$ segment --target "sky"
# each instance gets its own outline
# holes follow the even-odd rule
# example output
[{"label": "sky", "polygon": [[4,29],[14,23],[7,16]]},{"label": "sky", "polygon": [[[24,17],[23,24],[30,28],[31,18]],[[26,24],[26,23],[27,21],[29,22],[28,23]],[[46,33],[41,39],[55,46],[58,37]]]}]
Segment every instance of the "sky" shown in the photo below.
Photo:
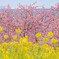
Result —
[{"label": "sky", "polygon": [[23,5],[29,5],[35,2],[38,2],[34,5],[36,6],[40,6],[37,8],[41,8],[43,4],[45,8],[50,8],[51,6],[55,6],[58,2],[59,4],[59,0],[0,0],[0,7],[7,7],[8,3],[10,5],[12,9],[17,8],[19,4],[19,3]]}]

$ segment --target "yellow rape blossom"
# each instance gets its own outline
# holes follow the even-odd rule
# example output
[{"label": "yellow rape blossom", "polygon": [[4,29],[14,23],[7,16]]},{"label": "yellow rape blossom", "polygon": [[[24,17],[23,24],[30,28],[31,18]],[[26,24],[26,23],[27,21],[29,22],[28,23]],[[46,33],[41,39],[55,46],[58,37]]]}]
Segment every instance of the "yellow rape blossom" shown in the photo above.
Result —
[{"label": "yellow rape blossom", "polygon": [[53,37],[53,34],[54,33],[50,32],[46,35],[51,38]]},{"label": "yellow rape blossom", "polygon": [[45,49],[48,48],[48,44],[45,44],[40,47]]},{"label": "yellow rape blossom", "polygon": [[4,48],[7,48],[7,43],[3,42],[5,43],[2,44]]},{"label": "yellow rape blossom", "polygon": [[33,43],[32,42],[28,42],[28,46],[31,47]]},{"label": "yellow rape blossom", "polygon": [[7,39],[8,37],[8,35],[4,35],[4,39]]},{"label": "yellow rape blossom", "polygon": [[19,41],[20,43],[21,45],[23,40],[21,37]]},{"label": "yellow rape blossom", "polygon": [[35,44],[33,46],[34,50],[36,48],[38,48],[38,46],[39,45]]},{"label": "yellow rape blossom", "polygon": [[38,31],[38,33],[36,33],[36,38],[41,37],[41,35]]},{"label": "yellow rape blossom", "polygon": [[20,33],[20,29],[18,28],[19,29],[15,29],[15,31],[17,34]]},{"label": "yellow rape blossom", "polygon": [[47,38],[43,38],[43,42],[46,42],[50,39]]},{"label": "yellow rape blossom", "polygon": [[51,39],[51,43],[56,43],[59,42],[55,39]]},{"label": "yellow rape blossom", "polygon": [[27,42],[28,38],[27,37],[23,37],[23,42]]},{"label": "yellow rape blossom", "polygon": [[0,25],[0,32],[4,31],[3,30],[3,29]]},{"label": "yellow rape blossom", "polygon": [[13,35],[13,38],[14,40],[17,39],[17,35]]}]

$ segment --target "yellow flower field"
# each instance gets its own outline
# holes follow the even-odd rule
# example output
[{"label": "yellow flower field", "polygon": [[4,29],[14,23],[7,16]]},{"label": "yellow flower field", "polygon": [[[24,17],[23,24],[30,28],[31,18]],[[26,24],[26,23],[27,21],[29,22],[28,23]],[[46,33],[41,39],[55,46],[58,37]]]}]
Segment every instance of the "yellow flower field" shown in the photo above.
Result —
[{"label": "yellow flower field", "polygon": [[9,43],[3,42],[5,43],[0,44],[0,59],[58,59],[59,57],[59,47],[55,47],[55,48],[48,45],[49,44],[45,44],[41,46],[40,46],[37,44],[33,44],[32,42],[28,42],[28,40],[27,35],[26,37],[20,38],[19,42],[14,41],[12,42],[7,42]]},{"label": "yellow flower field", "polygon": [[[57,45],[58,41],[57,39],[51,38],[53,37],[53,33],[51,32],[48,33],[46,37],[45,35],[44,39],[41,34],[39,32],[36,34],[36,38],[37,38],[39,42],[41,38],[42,39],[42,43],[41,44],[43,45],[40,45],[40,42],[33,43],[33,42],[28,41],[28,37],[26,36],[22,38],[21,36],[19,39],[19,41],[17,41],[18,36],[17,35],[13,35],[12,38],[13,40],[9,42],[8,43],[4,41],[4,40],[8,39],[8,35],[4,35],[3,39],[4,37],[4,39],[2,43],[0,43],[0,59],[59,59],[59,47],[54,45]],[[20,29],[16,29],[15,32],[15,33],[19,34],[17,33],[20,33]],[[0,33],[3,31],[2,27],[0,27]],[[51,46],[47,43],[48,41],[49,40],[50,40]],[[51,39],[52,40],[49,39],[50,37]]]}]

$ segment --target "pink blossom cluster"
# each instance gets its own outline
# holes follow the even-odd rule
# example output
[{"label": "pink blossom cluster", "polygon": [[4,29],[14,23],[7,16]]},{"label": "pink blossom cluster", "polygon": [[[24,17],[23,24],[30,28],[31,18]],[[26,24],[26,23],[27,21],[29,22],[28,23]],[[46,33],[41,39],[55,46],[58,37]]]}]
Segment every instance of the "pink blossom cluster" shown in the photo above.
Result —
[{"label": "pink blossom cluster", "polygon": [[5,41],[11,41],[12,39],[12,37],[15,33],[16,35],[15,30],[15,29],[20,28],[21,29],[21,33],[19,34],[17,34],[19,38],[22,37],[26,36],[27,35],[29,39],[29,41],[35,42],[36,40],[35,34],[38,32],[40,32],[41,33],[43,37],[49,32],[53,32],[54,36],[54,38],[55,38],[59,39],[59,5],[58,3],[56,7],[53,7],[53,6],[48,10],[47,10],[44,8],[42,8],[42,10],[37,9],[37,7],[34,7],[33,4],[28,6],[19,5],[19,7],[13,10],[11,8],[8,4],[8,7],[6,8],[2,8],[2,11],[0,13],[0,26],[3,27],[3,30],[0,34],[0,41],[3,40],[3,36],[7,34],[9,36],[7,40]]}]

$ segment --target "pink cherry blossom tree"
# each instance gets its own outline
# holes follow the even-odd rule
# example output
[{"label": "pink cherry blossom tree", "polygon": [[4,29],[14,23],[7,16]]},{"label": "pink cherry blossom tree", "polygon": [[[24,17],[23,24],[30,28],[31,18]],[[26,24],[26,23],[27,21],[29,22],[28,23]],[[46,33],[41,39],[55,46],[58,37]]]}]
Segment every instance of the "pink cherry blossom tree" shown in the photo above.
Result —
[{"label": "pink cherry blossom tree", "polygon": [[18,35],[18,39],[20,39],[20,37],[23,37],[27,35],[29,39],[29,41],[30,41],[34,42],[38,40],[36,39],[35,35],[38,31],[39,32],[41,33],[43,37],[49,32],[52,31],[54,33],[54,37],[58,39],[59,39],[59,35],[58,37],[59,33],[59,29],[58,31],[59,27],[59,5],[58,3],[56,7],[53,7],[53,6],[49,9],[51,10],[46,10],[43,6],[42,10],[37,9],[37,5],[35,8],[34,5],[36,3],[34,3],[28,6],[19,5],[19,7],[13,10],[11,8],[8,4],[8,7],[7,8],[3,8],[1,12],[0,13],[0,26],[4,27],[3,28],[3,30],[0,36],[2,36],[0,39],[2,39],[1,42],[3,40],[3,36],[6,34],[9,36],[7,40],[4,40],[7,42],[12,40],[12,36],[16,34],[15,32],[15,29],[20,28],[21,29],[21,33],[19,34],[16,35]]}]

